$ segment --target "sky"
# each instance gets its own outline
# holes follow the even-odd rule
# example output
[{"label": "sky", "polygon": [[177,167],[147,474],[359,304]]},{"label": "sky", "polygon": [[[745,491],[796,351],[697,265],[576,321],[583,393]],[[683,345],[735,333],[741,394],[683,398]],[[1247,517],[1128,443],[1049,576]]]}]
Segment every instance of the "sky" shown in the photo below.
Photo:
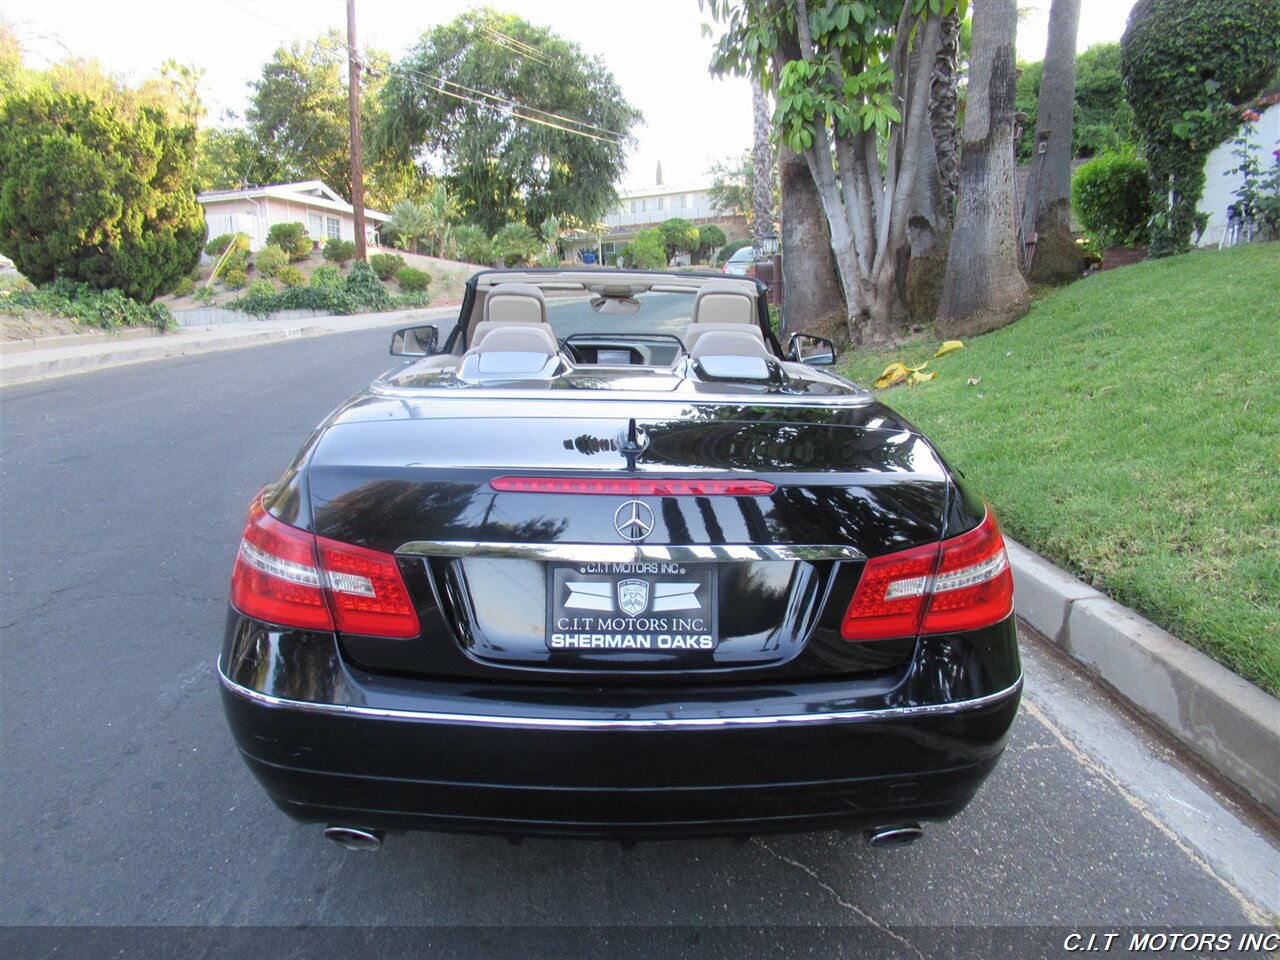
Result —
[{"label": "sky", "polygon": [[[751,90],[746,80],[708,76],[711,40],[703,37],[699,26],[710,19],[694,0],[488,0],[488,5],[545,26],[605,60],[628,100],[645,115],[645,124],[634,131],[637,143],[629,158],[623,189],[652,185],[661,161],[664,183],[674,186],[702,186],[709,182],[708,168],[751,147]],[[68,56],[94,57],[130,82],[138,83],[169,58],[206,69],[204,96],[211,122],[225,110],[244,112],[248,86],[277,47],[301,39],[312,40],[330,26],[345,30],[345,0],[0,0],[0,16],[14,29],[27,52],[26,64],[39,69]],[[454,0],[356,0],[358,40],[399,56],[422,32],[480,3]],[[1083,0],[1077,49],[1120,38],[1133,0]],[[1049,0],[1019,0],[1018,58],[1030,61],[1042,59],[1046,40]]]}]

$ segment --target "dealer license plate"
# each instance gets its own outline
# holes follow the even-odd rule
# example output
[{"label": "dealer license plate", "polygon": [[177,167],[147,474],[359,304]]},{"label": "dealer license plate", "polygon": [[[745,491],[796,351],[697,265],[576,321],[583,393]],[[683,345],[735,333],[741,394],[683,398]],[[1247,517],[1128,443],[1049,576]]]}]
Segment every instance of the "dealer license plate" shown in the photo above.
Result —
[{"label": "dealer license plate", "polygon": [[645,561],[633,563],[549,564],[546,644],[554,652],[610,653],[643,652],[668,653],[713,651],[718,643],[716,566],[712,565]]}]

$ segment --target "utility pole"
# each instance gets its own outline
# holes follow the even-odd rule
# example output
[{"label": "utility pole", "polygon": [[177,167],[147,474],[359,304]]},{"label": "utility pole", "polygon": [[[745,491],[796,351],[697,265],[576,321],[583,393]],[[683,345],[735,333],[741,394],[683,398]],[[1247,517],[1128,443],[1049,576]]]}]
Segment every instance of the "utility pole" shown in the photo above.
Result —
[{"label": "utility pole", "polygon": [[358,59],[355,20],[355,0],[347,0],[347,18],[349,74],[349,110],[351,161],[351,192],[354,214],[356,258],[364,261],[367,255],[365,231],[364,194],[360,121],[360,65]]}]

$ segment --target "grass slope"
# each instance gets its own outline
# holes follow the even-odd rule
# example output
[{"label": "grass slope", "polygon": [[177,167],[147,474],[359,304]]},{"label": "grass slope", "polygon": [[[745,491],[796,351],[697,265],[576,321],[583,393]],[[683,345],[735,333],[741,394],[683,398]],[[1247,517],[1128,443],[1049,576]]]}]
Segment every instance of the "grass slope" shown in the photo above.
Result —
[{"label": "grass slope", "polygon": [[[1280,243],[1193,254],[1107,272],[1076,283],[1036,303],[1027,317],[1007,328],[969,341],[964,349],[928,363],[940,376],[919,386],[878,392],[880,397],[927,432],[995,507],[1006,531],[1264,688],[1280,696]],[[841,363],[843,374],[869,384],[892,359],[917,363],[932,356],[936,341],[920,341],[889,354],[858,352]]]}]

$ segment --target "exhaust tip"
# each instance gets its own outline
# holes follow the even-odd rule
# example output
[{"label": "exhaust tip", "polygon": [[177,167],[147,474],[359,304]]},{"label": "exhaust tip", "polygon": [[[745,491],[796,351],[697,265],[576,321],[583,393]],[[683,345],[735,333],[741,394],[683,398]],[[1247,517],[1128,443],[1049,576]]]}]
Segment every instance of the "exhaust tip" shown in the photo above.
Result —
[{"label": "exhaust tip", "polygon": [[923,836],[923,830],[917,822],[878,827],[868,831],[867,836],[869,845],[874,848],[883,848],[905,846],[912,844]]},{"label": "exhaust tip", "polygon": [[327,839],[349,850],[362,851],[375,851],[381,846],[383,836],[382,832],[353,827],[332,825],[325,828],[323,835]]}]

